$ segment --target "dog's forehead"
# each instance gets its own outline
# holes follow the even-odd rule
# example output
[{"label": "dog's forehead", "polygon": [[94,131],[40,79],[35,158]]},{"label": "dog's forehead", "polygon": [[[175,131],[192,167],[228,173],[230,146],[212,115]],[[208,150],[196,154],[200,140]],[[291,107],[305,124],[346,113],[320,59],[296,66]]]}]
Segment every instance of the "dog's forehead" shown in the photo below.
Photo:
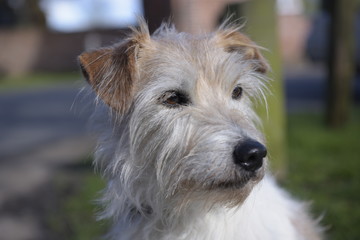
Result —
[{"label": "dog's forehead", "polygon": [[[188,63],[197,68],[209,66],[216,64],[217,60],[225,57],[226,53],[213,34],[201,35],[193,35],[185,33],[176,33],[161,37],[157,38],[154,38],[157,48],[157,52],[159,56],[164,57],[167,61],[170,56],[174,60],[169,62],[179,62],[179,61],[183,64]],[[215,60],[215,55],[217,57]]]},{"label": "dog's forehead", "polygon": [[228,83],[232,84],[240,74],[243,74],[245,67],[240,66],[242,61],[244,66],[247,64],[241,60],[241,55],[227,52],[221,44],[215,34],[210,34],[199,36],[182,33],[172,33],[153,37],[153,48],[144,54],[141,65],[141,70],[147,81],[155,80],[156,81],[160,79],[164,86],[166,81],[173,85],[188,85],[187,88],[192,88],[194,84],[198,83],[200,79],[213,83],[215,82],[223,84]]}]

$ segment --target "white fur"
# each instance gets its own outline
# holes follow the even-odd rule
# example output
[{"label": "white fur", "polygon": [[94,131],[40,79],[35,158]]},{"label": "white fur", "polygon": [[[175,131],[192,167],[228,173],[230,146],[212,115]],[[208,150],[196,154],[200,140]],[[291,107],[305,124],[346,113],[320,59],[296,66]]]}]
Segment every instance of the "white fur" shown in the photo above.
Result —
[{"label": "white fur", "polygon": [[[214,209],[205,213],[198,210],[197,202],[189,211],[185,216],[181,216],[178,227],[174,228],[171,232],[165,232],[152,229],[147,229],[146,223],[124,221],[120,221],[113,228],[114,239],[146,239],[146,235],[153,231],[150,239],[173,240],[230,240],[234,239],[245,240],[304,240],[309,239],[296,229],[292,220],[304,215],[305,207],[292,199],[284,191],[279,188],[271,177],[267,176],[253,190],[242,206],[232,208],[222,207]],[[319,238],[310,238],[313,239],[321,239]],[[149,232],[143,233],[145,230]]]},{"label": "white fur", "polygon": [[[320,239],[316,224],[307,216],[305,207],[292,199],[278,187],[266,169],[266,158],[263,167],[251,176],[234,164],[233,153],[235,145],[251,138],[264,144],[264,138],[259,130],[259,120],[253,109],[253,101],[264,96],[264,88],[266,77],[255,69],[261,59],[248,59],[245,49],[257,46],[248,44],[238,51],[232,52],[225,51],[220,45],[227,44],[225,38],[232,35],[236,29],[221,29],[218,33],[197,37],[177,32],[172,28],[163,27],[152,38],[148,37],[137,50],[136,55],[135,91],[131,105],[124,115],[108,115],[105,105],[95,116],[100,116],[101,135],[95,157],[95,163],[101,168],[108,183],[103,195],[104,210],[100,218],[111,218],[115,222],[108,237],[115,240],[139,239],[174,240],[186,239],[191,240],[231,240],[235,239],[246,240],[313,240]],[[188,105],[172,108],[163,103],[162,97],[169,89],[185,92],[191,101]],[[237,84],[243,88],[244,94],[238,101],[231,98],[232,91]],[[113,79],[111,69],[100,84],[105,85],[119,80]],[[234,183],[238,184],[231,187],[224,187],[223,183]]]}]

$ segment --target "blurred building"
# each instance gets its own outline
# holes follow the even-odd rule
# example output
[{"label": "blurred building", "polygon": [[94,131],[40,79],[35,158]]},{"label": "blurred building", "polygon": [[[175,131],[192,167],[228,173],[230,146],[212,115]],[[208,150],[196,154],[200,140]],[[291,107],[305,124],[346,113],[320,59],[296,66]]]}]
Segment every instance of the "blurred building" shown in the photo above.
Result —
[{"label": "blurred building", "polygon": [[[210,4],[203,0],[123,0],[0,0],[0,52],[0,75],[17,75],[35,71],[77,71],[76,57],[84,50],[110,44],[121,38],[123,29],[129,25],[136,25],[136,16],[145,15],[149,22],[152,31],[163,19],[170,15],[170,4],[173,10],[172,15],[181,30],[196,31],[196,20],[201,23],[209,19],[210,10],[218,15],[217,11],[224,11],[226,4],[237,4],[246,0],[218,0]],[[277,0],[279,30],[281,51],[284,62],[291,67],[301,66],[304,61],[305,46],[312,23],[311,15],[307,14],[310,1],[314,7],[320,1],[300,0]],[[191,16],[178,19],[181,12],[192,6]],[[209,32],[214,26],[215,17],[207,24]],[[198,17],[194,21],[194,16]]]},{"label": "blurred building", "polygon": [[86,49],[95,48],[113,43],[122,36],[122,31],[125,27],[136,23],[136,15],[142,15],[142,9],[141,0],[75,0],[71,1],[61,0],[0,0],[0,50],[2,53],[0,56],[0,75],[19,75],[39,71],[74,71],[78,69],[77,64],[77,56]]}]

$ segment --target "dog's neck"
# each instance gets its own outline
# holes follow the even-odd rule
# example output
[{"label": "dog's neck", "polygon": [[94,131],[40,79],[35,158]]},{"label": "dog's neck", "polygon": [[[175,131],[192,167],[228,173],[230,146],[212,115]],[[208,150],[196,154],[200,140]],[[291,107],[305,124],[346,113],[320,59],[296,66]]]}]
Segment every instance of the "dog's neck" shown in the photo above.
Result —
[{"label": "dog's neck", "polygon": [[239,206],[231,208],[227,207],[213,207],[210,211],[202,212],[201,202],[194,202],[184,211],[175,218],[168,220],[170,221],[154,217],[153,213],[149,212],[145,215],[138,214],[131,223],[125,221],[119,221],[117,226],[114,229],[121,232],[121,236],[128,236],[123,239],[145,239],[176,240],[181,239],[194,240],[243,239],[241,236],[247,236],[247,239],[268,239],[268,236],[285,236],[281,239],[297,239],[297,229],[293,222],[296,216],[303,214],[301,206],[291,206],[294,211],[288,212],[289,204],[294,204],[292,201],[283,200],[287,198],[276,197],[268,199],[270,192],[278,191],[280,196],[285,193],[273,186],[273,181],[269,180],[260,183],[256,186],[243,204]]}]

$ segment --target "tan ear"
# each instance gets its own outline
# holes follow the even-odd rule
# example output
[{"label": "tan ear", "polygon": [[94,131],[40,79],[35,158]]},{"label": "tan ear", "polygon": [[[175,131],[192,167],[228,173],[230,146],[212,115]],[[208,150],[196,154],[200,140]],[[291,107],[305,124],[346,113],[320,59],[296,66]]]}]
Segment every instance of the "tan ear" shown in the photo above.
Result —
[{"label": "tan ear", "polygon": [[243,55],[245,60],[254,60],[254,67],[255,71],[265,74],[269,69],[268,64],[265,59],[261,54],[259,48],[255,43],[251,41],[249,37],[237,31],[233,30],[225,30],[219,33],[220,37],[220,44],[224,47],[225,51],[230,52],[238,52]]},{"label": "tan ear", "polygon": [[99,49],[91,52],[86,52],[80,55],[79,58],[80,65],[84,76],[97,94],[103,101],[115,110],[121,113],[125,113],[127,111],[131,104],[133,96],[133,87],[135,79],[135,50],[138,44],[135,40],[131,39],[111,47]]}]

